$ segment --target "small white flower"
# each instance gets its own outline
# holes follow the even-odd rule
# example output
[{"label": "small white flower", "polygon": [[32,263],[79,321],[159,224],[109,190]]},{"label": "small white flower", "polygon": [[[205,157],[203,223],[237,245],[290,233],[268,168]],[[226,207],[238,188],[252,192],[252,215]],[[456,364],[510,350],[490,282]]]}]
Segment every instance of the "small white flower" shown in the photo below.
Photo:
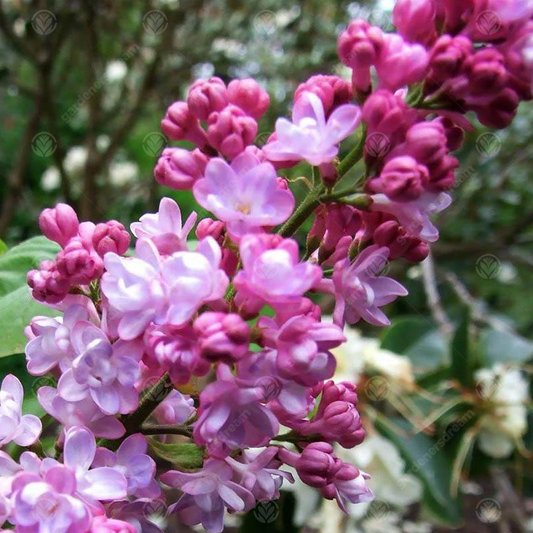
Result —
[{"label": "small white flower", "polygon": [[126,76],[128,68],[125,62],[121,60],[115,60],[108,63],[106,67],[105,76],[108,81],[113,82],[117,82],[122,80]]},{"label": "small white flower", "polygon": [[124,162],[115,162],[110,165],[109,174],[110,172],[110,180],[111,184],[117,187],[122,186],[130,182],[135,179],[138,175],[139,170],[137,165],[129,160]]},{"label": "small white flower", "polygon": [[46,191],[50,191],[54,190],[58,188],[60,184],[60,173],[57,167],[50,167],[41,175],[41,185],[42,189]]},{"label": "small white flower", "polygon": [[87,151],[85,147],[81,146],[74,146],[73,148],[69,149],[64,159],[63,163],[65,170],[68,174],[74,175],[80,172],[85,165],[87,158]]}]

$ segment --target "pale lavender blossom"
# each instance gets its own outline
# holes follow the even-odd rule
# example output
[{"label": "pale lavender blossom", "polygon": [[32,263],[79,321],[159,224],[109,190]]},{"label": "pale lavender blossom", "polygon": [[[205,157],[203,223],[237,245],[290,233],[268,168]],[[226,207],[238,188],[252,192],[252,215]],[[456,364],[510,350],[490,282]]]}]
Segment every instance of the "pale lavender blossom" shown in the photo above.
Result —
[{"label": "pale lavender blossom", "polygon": [[270,161],[295,161],[306,160],[312,165],[318,166],[332,161],[339,153],[339,143],[355,131],[361,120],[361,112],[359,107],[351,104],[341,105],[333,111],[326,121],[323,104],[319,97],[310,92],[305,92],[298,98],[293,107],[292,122],[284,118],[279,118],[276,122],[276,140],[265,145],[262,150]]},{"label": "pale lavender blossom", "polygon": [[226,223],[228,232],[236,241],[246,233],[259,232],[265,227],[278,225],[286,221],[294,210],[294,198],[290,190],[280,187],[275,169],[269,162],[262,162],[252,151],[246,150],[235,158],[230,165],[221,158],[214,158],[207,165],[204,177],[195,183],[193,190],[196,199],[201,206],[215,214],[218,218]]},{"label": "pale lavender blossom", "polygon": [[198,215],[193,211],[187,219],[184,225],[182,226],[181,210],[176,202],[170,198],[163,198],[160,202],[158,213],[145,214],[140,218],[140,222],[131,223],[131,231],[138,239],[150,239],[155,245],[161,254],[172,254],[173,252],[187,250],[187,237],[195,223]]},{"label": "pale lavender blossom", "polygon": [[72,368],[66,371],[61,377],[58,384],[58,392],[63,399],[72,402],[84,401],[87,397],[92,398],[104,414],[110,415],[131,413],[137,407],[139,399],[135,384],[140,374],[139,361],[143,352],[143,346],[141,342],[129,342],[120,340],[112,344],[102,330],[88,322],[80,321],[74,327],[72,333],[72,343],[77,356],[73,363]]},{"label": "pale lavender blossom", "polygon": [[42,424],[38,417],[31,415],[22,415],[22,406],[24,398],[24,391],[21,383],[14,375],[10,374],[3,379],[0,389],[0,447],[12,442],[14,442],[20,446],[29,446],[35,443],[39,439],[42,429]]},{"label": "pale lavender blossom", "polygon": [[201,471],[190,473],[175,471],[169,471],[161,476],[162,482],[168,485],[179,489],[184,493],[178,502],[169,508],[169,513],[176,513],[183,524],[190,526],[201,524],[210,533],[221,533],[224,528],[224,513],[226,508],[231,512],[240,512],[247,511],[253,508],[255,504],[255,499],[251,492],[242,486],[232,481],[233,471],[231,467],[223,461],[211,458],[206,461]]},{"label": "pale lavender blossom", "polygon": [[348,259],[340,261],[335,265],[333,277],[334,292],[336,299],[334,318],[335,323],[343,326],[345,322],[353,325],[361,319],[377,326],[385,326],[391,324],[386,316],[379,308],[393,301],[399,296],[407,296],[407,290],[396,281],[391,278],[379,275],[387,263],[389,248],[373,245],[362,251],[352,264]]}]

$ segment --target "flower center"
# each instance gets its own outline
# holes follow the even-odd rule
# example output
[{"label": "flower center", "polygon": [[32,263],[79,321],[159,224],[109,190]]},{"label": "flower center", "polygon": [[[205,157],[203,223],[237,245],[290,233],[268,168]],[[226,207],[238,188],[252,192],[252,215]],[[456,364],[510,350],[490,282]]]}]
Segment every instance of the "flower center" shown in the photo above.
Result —
[{"label": "flower center", "polygon": [[238,211],[246,215],[250,214],[251,210],[251,208],[249,204],[248,204],[242,203],[244,204],[238,204],[236,208]]}]

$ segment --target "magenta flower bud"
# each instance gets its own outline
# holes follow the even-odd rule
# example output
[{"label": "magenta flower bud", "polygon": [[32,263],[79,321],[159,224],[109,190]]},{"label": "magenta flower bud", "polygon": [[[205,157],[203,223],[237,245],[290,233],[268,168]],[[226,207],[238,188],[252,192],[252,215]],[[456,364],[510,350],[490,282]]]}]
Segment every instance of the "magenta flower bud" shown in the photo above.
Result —
[{"label": "magenta flower bud", "polygon": [[136,533],[136,528],[132,525],[126,522],[119,520],[111,519],[102,515],[94,518],[92,524],[90,531],[90,533]]},{"label": "magenta flower bud", "polygon": [[311,92],[319,97],[323,105],[326,116],[335,108],[343,104],[352,102],[353,96],[352,86],[349,82],[337,76],[323,75],[317,75],[311,77],[305,82],[299,85],[294,94],[294,101],[297,101],[300,96],[305,92]]},{"label": "magenta flower bud", "polygon": [[409,242],[409,248],[404,252],[404,257],[408,262],[413,263],[419,263],[423,261],[428,257],[430,250],[428,244],[424,242],[417,238],[412,237]]},{"label": "magenta flower bud", "polygon": [[464,129],[457,125],[452,119],[445,117],[439,117],[433,121],[439,123],[443,126],[447,141],[447,146],[450,152],[458,150],[462,145],[464,140],[465,134]]},{"label": "magenta flower bud", "polygon": [[376,245],[389,247],[390,252],[389,259],[394,260],[403,257],[408,261],[412,263],[418,263],[424,260],[427,256],[429,252],[429,247],[417,237],[408,234],[407,231],[394,220],[385,221],[375,229],[373,236],[373,240]]},{"label": "magenta flower bud", "polygon": [[196,236],[198,240],[202,240],[209,236],[213,237],[219,243],[224,233],[225,227],[225,223],[218,220],[214,220],[210,218],[205,218],[200,221],[197,226],[196,231]]},{"label": "magenta flower bud", "polygon": [[125,228],[120,222],[113,220],[103,223],[97,224],[92,238],[92,242],[95,250],[101,258],[108,252],[112,252],[122,256],[128,249],[131,239],[130,235]]},{"label": "magenta flower bud", "polygon": [[223,362],[231,364],[236,362],[248,353],[250,338],[250,328],[246,323],[239,315],[214,312],[205,312],[194,322],[194,328],[199,338],[200,355],[205,359],[212,362]]},{"label": "magenta flower bud", "polygon": [[161,127],[164,134],[172,140],[187,140],[195,144],[202,149],[207,143],[207,137],[198,120],[191,111],[186,102],[179,101],[172,104],[167,110],[166,114],[161,123]]},{"label": "magenta flower bud", "polygon": [[323,427],[321,433],[325,438],[329,437],[340,443],[343,448],[352,448],[357,445],[362,443],[366,435],[362,425],[361,417],[354,405],[348,402],[341,401],[337,401],[328,405],[323,413],[321,421]]},{"label": "magenta flower bud", "polygon": [[509,80],[509,74],[506,67],[504,57],[499,51],[492,47],[479,50],[465,62],[466,75],[468,76],[468,90],[472,95],[479,96],[483,96],[499,94],[506,86]]},{"label": "magenta flower bud", "polygon": [[407,40],[411,42],[418,42],[425,45],[432,44],[437,36],[435,27],[436,7],[433,0],[398,0],[393,11],[393,22],[400,34]]},{"label": "magenta flower bud", "polygon": [[74,238],[68,244],[57,256],[57,269],[62,276],[67,279],[73,284],[87,284],[96,279],[102,276],[104,268],[103,262],[101,258],[92,248],[92,243],[89,243],[79,238]]},{"label": "magenta flower bud", "polygon": [[430,55],[429,64],[429,74],[426,81],[431,92],[446,81],[459,75],[466,60],[473,54],[474,50],[472,42],[467,38],[463,36],[459,36],[453,37],[449,35],[443,35],[437,41],[433,47]]},{"label": "magenta flower bud", "polygon": [[358,401],[355,384],[347,381],[336,383],[333,381],[327,381],[324,385],[321,391],[322,395],[321,402],[321,407],[337,401],[349,402],[355,405]]},{"label": "magenta flower bud", "polygon": [[180,148],[169,147],[164,149],[158,161],[154,171],[154,175],[157,182],[163,185],[176,190],[190,190],[196,181],[203,176],[208,159],[200,150],[196,149],[192,151]]},{"label": "magenta flower bud", "polygon": [[36,300],[50,304],[55,304],[63,300],[68,293],[70,288],[70,282],[60,274],[54,261],[43,261],[40,265],[40,270],[31,270],[27,276],[27,282],[32,291],[32,295]]},{"label": "magenta flower bud", "polygon": [[59,203],[53,208],[43,210],[39,217],[39,225],[43,234],[49,239],[57,243],[62,247],[66,245],[70,239],[77,235],[79,226],[79,220],[73,208],[66,204]]},{"label": "magenta flower bud", "polygon": [[373,192],[381,192],[385,194],[390,198],[397,201],[409,201],[414,200],[420,196],[424,190],[429,180],[429,175],[428,170],[424,165],[420,165],[413,157],[407,156],[400,156],[392,159],[386,164],[379,178],[372,180],[369,185]]},{"label": "magenta flower bud", "polygon": [[228,86],[228,98],[230,103],[235,105],[244,111],[248,115],[256,120],[260,119],[269,107],[270,102],[270,98],[267,92],[262,89],[254,79],[248,78],[247,79],[235,80],[231,81]]},{"label": "magenta flower bud", "polygon": [[213,77],[208,80],[198,80],[190,87],[187,98],[187,105],[194,116],[200,120],[207,120],[210,114],[216,111],[221,111],[227,105],[228,101],[227,89],[223,81],[217,77]]},{"label": "magenta flower bud", "polygon": [[420,163],[427,165],[440,161],[447,153],[447,139],[445,130],[443,124],[438,121],[424,121],[414,125],[408,130],[406,138],[406,152]]},{"label": "magenta flower bud", "polygon": [[237,106],[230,104],[220,112],[216,112],[210,115],[208,122],[209,124],[207,136],[211,145],[228,158],[232,159],[242,152],[247,146],[252,144],[257,134],[258,126],[256,121]]},{"label": "magenta flower bud", "polygon": [[352,80],[353,87],[364,92],[368,91],[371,83],[370,76],[370,67],[376,64],[379,55],[383,46],[383,31],[378,27],[372,26],[367,22],[363,20],[353,20],[346,30],[342,32],[338,40],[338,54],[343,64],[353,69]]},{"label": "magenta flower bud", "polygon": [[511,123],[516,115],[518,107],[520,101],[517,93],[512,88],[507,88],[487,104],[478,106],[469,104],[468,109],[475,111],[480,122],[487,127],[495,129],[502,129],[508,127]]},{"label": "magenta flower bud", "polygon": [[374,500],[374,495],[365,482],[370,476],[360,471],[353,465],[339,461],[340,465],[336,474],[331,483],[327,486],[320,489],[321,494],[327,499],[336,499],[339,506],[345,513],[348,513],[347,507],[347,503],[357,504],[363,502],[368,502]]}]

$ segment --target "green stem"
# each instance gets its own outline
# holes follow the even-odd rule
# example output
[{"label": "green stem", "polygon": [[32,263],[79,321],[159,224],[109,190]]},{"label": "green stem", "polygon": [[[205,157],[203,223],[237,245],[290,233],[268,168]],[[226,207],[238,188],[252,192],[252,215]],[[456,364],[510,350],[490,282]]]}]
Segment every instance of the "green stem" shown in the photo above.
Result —
[{"label": "green stem", "polygon": [[141,433],[145,435],[179,435],[186,436],[190,438],[192,437],[192,431],[190,427],[173,425],[151,425],[147,424],[141,426]]},{"label": "green stem", "polygon": [[313,442],[317,441],[321,439],[321,435],[311,435],[305,436],[291,431],[291,432],[281,435],[272,438],[273,441],[282,442],[289,442],[293,443],[304,442]]},{"label": "green stem", "polygon": [[155,409],[168,395],[173,389],[169,374],[167,372],[142,398],[136,411],[126,417],[123,421],[125,427],[128,434],[136,433],[144,422]]},{"label": "green stem", "polygon": [[288,237],[292,236],[319,205],[320,201],[319,199],[325,191],[325,186],[321,183],[311,191],[302,203],[298,206],[293,214],[281,228],[278,232],[278,234],[284,237]]},{"label": "green stem", "polygon": [[358,143],[348,154],[340,163],[337,168],[339,179],[343,177],[354,165],[360,161],[363,155],[366,139],[366,133],[367,129],[365,124],[363,123],[362,127],[361,136]]}]

